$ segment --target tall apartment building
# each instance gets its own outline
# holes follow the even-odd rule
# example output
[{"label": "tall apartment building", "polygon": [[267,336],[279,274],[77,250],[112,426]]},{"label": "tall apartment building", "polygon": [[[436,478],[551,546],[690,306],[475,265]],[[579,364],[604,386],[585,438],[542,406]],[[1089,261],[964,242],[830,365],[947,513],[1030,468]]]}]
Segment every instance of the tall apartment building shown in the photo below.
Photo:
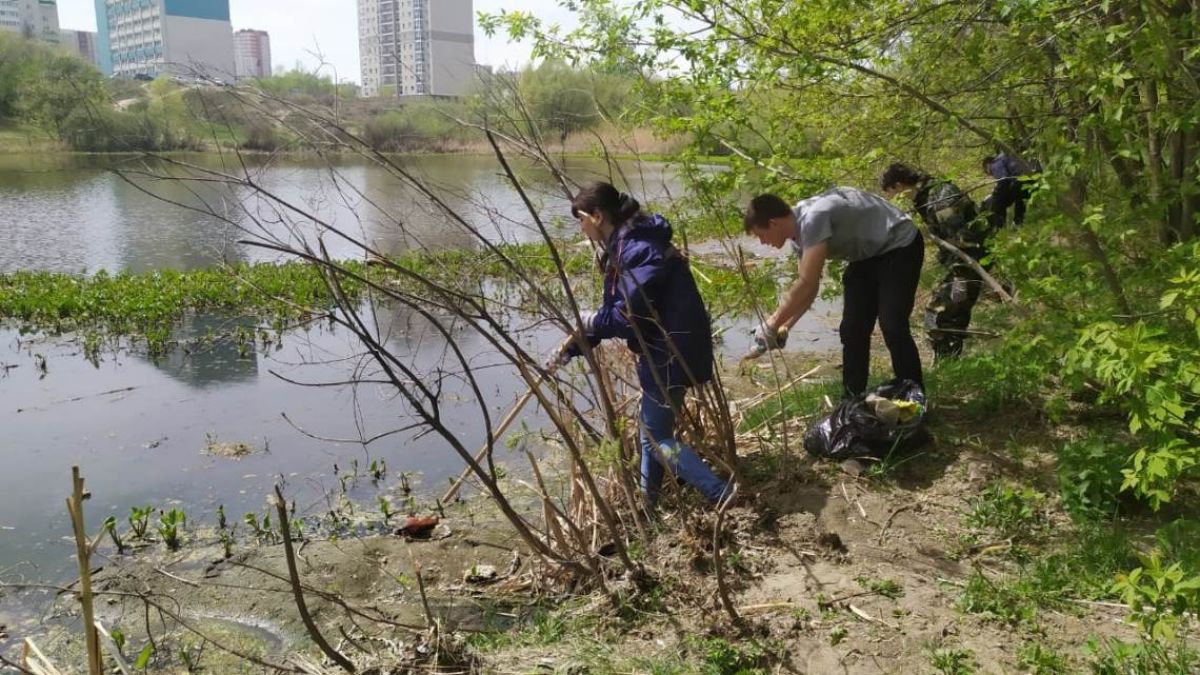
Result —
[{"label": "tall apartment building", "polygon": [[473,0],[358,0],[358,10],[362,91],[363,96],[412,96],[416,95],[457,96],[464,95],[475,77]]},{"label": "tall apartment building", "polygon": [[0,29],[18,32],[28,38],[51,44],[59,44],[60,34],[58,14],[56,0],[0,0]]},{"label": "tall apartment building", "polygon": [[63,28],[60,32],[60,45],[78,55],[84,60],[93,65],[97,65],[96,33],[91,31],[80,31]]},{"label": "tall apartment building", "polygon": [[234,35],[235,59],[235,70],[237,78],[268,77],[272,72],[272,65],[269,34],[265,31],[244,29],[237,31]]},{"label": "tall apartment building", "polygon": [[163,73],[189,75],[196,71],[219,79],[232,79],[235,73],[233,39],[228,0],[95,0],[98,31],[97,43],[98,59],[102,71],[110,75],[129,77],[140,75],[156,76]]}]

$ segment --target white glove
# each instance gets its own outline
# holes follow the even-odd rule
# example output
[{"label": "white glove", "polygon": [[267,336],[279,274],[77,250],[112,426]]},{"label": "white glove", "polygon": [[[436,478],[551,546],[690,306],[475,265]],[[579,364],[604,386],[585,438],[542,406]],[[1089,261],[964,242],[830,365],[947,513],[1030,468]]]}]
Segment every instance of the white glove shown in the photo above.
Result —
[{"label": "white glove", "polygon": [[589,336],[593,331],[595,322],[598,312],[596,311],[584,311],[579,313],[584,334]]},{"label": "white glove", "polygon": [[576,345],[573,337],[568,337],[559,345],[549,366],[555,368],[567,365],[577,354],[573,353],[572,347]]},{"label": "white glove", "polygon": [[782,349],[786,343],[788,335],[788,331],[786,327],[772,328],[764,321],[755,330],[753,335],[756,351],[760,349],[763,352],[770,350]]}]

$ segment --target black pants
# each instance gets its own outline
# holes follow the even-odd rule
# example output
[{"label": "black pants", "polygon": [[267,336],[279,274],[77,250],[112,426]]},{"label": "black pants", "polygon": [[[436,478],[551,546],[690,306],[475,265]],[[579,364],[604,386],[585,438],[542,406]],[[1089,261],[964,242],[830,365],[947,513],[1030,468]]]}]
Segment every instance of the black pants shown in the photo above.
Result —
[{"label": "black pants", "polygon": [[[926,309],[925,324],[936,357],[940,358],[957,356],[961,354],[966,336],[964,332],[969,326],[973,308],[979,298],[983,284],[982,279],[974,269],[956,258],[952,260],[944,258],[939,261],[947,268],[947,273],[936,288]],[[981,249],[962,249],[978,261],[985,254]]]},{"label": "black pants", "polygon": [[844,307],[840,331],[843,348],[843,383],[846,394],[855,395],[865,392],[868,378],[871,336],[877,320],[891,357],[895,377],[923,384],[922,365],[909,323],[924,257],[923,239],[918,235],[910,245],[882,255],[851,263],[846,268],[843,275]]},{"label": "black pants", "polygon": [[1028,196],[1028,188],[1020,179],[1011,177],[1003,179],[996,183],[992,193],[984,202],[982,206],[983,210],[988,212],[988,219],[990,228],[993,232],[1005,226],[1007,222],[1007,210],[1011,205],[1013,209],[1013,224],[1018,227],[1023,223],[1026,207],[1026,200]]}]

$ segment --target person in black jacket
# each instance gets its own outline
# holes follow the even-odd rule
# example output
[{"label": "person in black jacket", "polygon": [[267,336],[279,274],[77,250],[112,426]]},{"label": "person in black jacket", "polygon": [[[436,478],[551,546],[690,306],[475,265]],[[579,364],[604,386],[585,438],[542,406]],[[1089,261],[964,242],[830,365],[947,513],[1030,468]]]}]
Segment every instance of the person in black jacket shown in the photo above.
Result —
[{"label": "person in black jacket", "polygon": [[[637,371],[642,394],[640,418],[642,429],[641,479],[645,499],[650,508],[656,504],[666,468],[700,491],[713,504],[723,498],[733,485],[717,476],[690,447],[675,438],[674,424],[688,388],[710,381],[713,375],[713,343],[710,319],[685,258],[671,242],[672,228],[664,216],[642,212],[638,201],[607,183],[599,182],[584,186],[572,201],[572,215],[578,219],[583,233],[603,247],[603,303],[597,311],[581,313],[584,336],[591,345],[608,338],[621,338],[637,357]],[[577,339],[568,338],[561,351],[563,362],[582,353]]]},{"label": "person in black jacket", "polygon": [[1011,205],[1013,212],[1012,224],[1018,226],[1023,225],[1029,189],[1020,177],[1026,174],[1021,162],[1004,153],[986,156],[981,160],[984,173],[995,180],[993,191],[983,202],[983,210],[987,215],[990,226],[994,231],[1006,226],[1008,209]]},{"label": "person in black jacket", "polygon": [[[911,196],[914,209],[928,226],[931,233],[953,245],[977,261],[988,255],[985,243],[991,229],[978,212],[973,201],[952,182],[932,177],[903,163],[894,163],[885,170],[880,179],[880,188],[890,199],[904,194]],[[979,298],[983,282],[976,270],[949,251],[939,250],[938,261],[947,271],[926,308],[925,326],[937,359],[961,355],[973,308]]]}]

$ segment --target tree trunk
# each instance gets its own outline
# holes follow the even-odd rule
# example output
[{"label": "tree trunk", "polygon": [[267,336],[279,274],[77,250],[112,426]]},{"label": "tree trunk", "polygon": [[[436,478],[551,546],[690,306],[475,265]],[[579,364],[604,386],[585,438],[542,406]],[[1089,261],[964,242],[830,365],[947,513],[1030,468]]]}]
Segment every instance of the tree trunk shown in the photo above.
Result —
[{"label": "tree trunk", "polygon": [[1165,226],[1169,233],[1169,240],[1164,243],[1171,244],[1177,242],[1182,238],[1184,214],[1191,210],[1184,205],[1191,202],[1187,194],[1188,188],[1184,181],[1188,174],[1186,162],[1189,153],[1186,144],[1187,134],[1178,130],[1169,134],[1171,181],[1171,198],[1168,205],[1168,214]]},{"label": "tree trunk", "polygon": [[1155,124],[1158,102],[1158,83],[1151,79],[1143,79],[1139,84],[1141,99],[1145,111],[1143,115],[1147,146],[1146,168],[1147,188],[1147,200],[1159,213],[1159,237],[1164,244],[1169,245],[1174,235],[1167,222],[1161,221],[1162,175],[1163,162],[1159,136]]},{"label": "tree trunk", "polygon": [[1187,241],[1196,236],[1196,225],[1195,220],[1197,212],[1200,207],[1200,193],[1196,189],[1197,176],[1195,168],[1197,150],[1196,145],[1200,138],[1195,127],[1184,133],[1183,168],[1183,173],[1180,184],[1181,213],[1178,232],[1180,241]]},{"label": "tree trunk", "polygon": [[1087,198],[1087,189],[1084,177],[1078,174],[1072,177],[1067,191],[1059,199],[1059,207],[1078,224],[1084,244],[1090,254],[1101,267],[1103,276],[1118,308],[1123,315],[1132,316],[1133,312],[1118,276],[1098,236],[1084,221],[1083,208]]}]

